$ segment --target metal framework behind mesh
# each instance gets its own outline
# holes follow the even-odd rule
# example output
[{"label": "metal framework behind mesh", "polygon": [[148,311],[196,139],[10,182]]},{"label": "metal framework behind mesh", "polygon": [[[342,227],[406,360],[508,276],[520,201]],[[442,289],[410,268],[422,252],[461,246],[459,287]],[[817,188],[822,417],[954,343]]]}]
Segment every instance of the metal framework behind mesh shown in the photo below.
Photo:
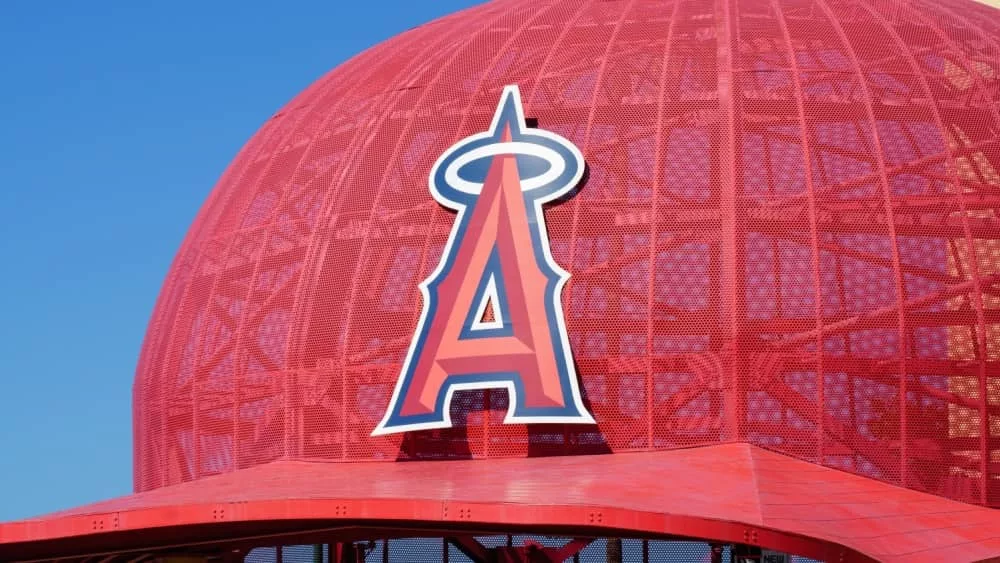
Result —
[{"label": "metal framework behind mesh", "polygon": [[[266,123],[227,169],[189,232],[162,290],[143,348],[135,385],[135,487],[142,491],[286,458],[336,461],[477,458],[655,450],[740,440],[851,472],[973,503],[1000,506],[1000,177],[998,90],[1000,83],[1000,18],[995,10],[966,0],[626,0],[615,2],[497,0],[411,30],[353,58],[312,85]],[[485,129],[505,84],[519,84],[528,116],[579,145],[589,166],[589,178],[576,197],[545,209],[554,257],[572,276],[562,300],[584,394],[598,424],[594,427],[501,425],[508,401],[503,391],[457,394],[451,410],[456,429],[369,438],[384,411],[421,308],[417,285],[435,266],[455,216],[430,199],[426,179],[433,160],[456,139]]]},{"label": "metal framework behind mesh", "polygon": [[[394,563],[418,561],[446,561],[450,563],[472,563],[472,559],[465,555],[454,543],[442,538],[407,538],[391,540],[378,540],[362,542],[358,560],[363,561]],[[647,563],[651,561],[666,563],[712,563],[711,546],[706,543],[690,541],[665,541],[625,538],[620,541],[620,563]],[[312,563],[336,560],[336,554],[331,554],[331,545],[294,545],[288,546],[255,548],[248,553],[244,559],[245,563],[273,563],[279,560],[283,563]],[[563,547],[571,543],[570,537],[521,536],[485,536],[474,538],[485,547],[494,549],[506,546],[521,547],[532,544],[540,548],[554,549]],[[608,561],[608,547],[606,538],[600,538],[587,544],[567,558],[565,563],[595,563]],[[720,546],[721,561],[730,562],[731,546]],[[789,563],[815,563],[807,558],[790,556]]]}]

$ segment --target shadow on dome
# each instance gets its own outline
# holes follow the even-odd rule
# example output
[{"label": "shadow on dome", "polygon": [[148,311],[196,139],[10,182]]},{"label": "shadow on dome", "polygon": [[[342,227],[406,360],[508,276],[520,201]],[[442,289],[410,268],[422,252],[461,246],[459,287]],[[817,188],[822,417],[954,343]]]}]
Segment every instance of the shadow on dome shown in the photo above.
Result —
[{"label": "shadow on dome", "polygon": [[[395,461],[464,460],[492,455],[488,448],[507,450],[501,455],[519,453],[521,457],[551,457],[573,455],[600,455],[613,453],[598,425],[546,424],[508,425],[502,423],[509,405],[506,389],[455,391],[450,410],[453,423],[451,428],[406,432],[401,443]],[[581,385],[581,397],[586,408],[592,412],[592,404],[586,389]],[[495,428],[492,439],[485,439],[484,426]],[[488,417],[489,425],[483,424]]]}]

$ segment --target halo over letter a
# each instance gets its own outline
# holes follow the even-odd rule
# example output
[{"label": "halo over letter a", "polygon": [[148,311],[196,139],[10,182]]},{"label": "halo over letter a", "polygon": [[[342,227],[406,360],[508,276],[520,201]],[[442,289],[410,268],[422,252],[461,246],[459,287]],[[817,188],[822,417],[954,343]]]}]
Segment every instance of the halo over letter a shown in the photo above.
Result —
[{"label": "halo over letter a", "polygon": [[489,130],[462,140],[447,150],[436,162],[428,178],[433,199],[458,213],[439,265],[420,286],[424,307],[386,414],[372,435],[450,427],[449,405],[455,390],[506,388],[510,398],[505,423],[594,423],[581,398],[560,301],[561,290],[569,275],[552,259],[541,205],[567,194],[580,182],[584,169],[583,155],[571,142],[555,134],[526,126],[517,86],[505,87]]}]

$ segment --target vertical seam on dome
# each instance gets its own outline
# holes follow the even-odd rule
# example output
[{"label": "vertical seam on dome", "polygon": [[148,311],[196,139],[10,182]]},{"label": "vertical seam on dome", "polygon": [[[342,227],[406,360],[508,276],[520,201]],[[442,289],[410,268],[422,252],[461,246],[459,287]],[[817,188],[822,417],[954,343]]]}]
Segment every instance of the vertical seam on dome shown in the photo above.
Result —
[{"label": "vertical seam on dome", "polygon": [[852,45],[848,39],[845,30],[828,4],[826,0],[816,0],[817,4],[826,16],[829,23],[836,32],[846,55],[850,58],[855,74],[865,94],[864,101],[865,108],[871,130],[873,149],[879,171],[888,231],[890,239],[897,300],[897,308],[899,367],[899,400],[901,425],[900,434],[900,483],[905,487],[908,483],[906,460],[908,456],[907,439],[907,418],[906,408],[908,343],[906,337],[905,305],[906,301],[905,288],[903,284],[899,249],[890,191],[882,145],[871,99],[872,93]]},{"label": "vertical seam on dome", "polygon": [[826,408],[825,397],[823,307],[824,303],[822,278],[820,272],[820,250],[817,221],[815,186],[812,173],[811,158],[812,154],[810,138],[811,130],[806,121],[800,72],[797,62],[796,53],[783,11],[778,0],[770,0],[770,5],[774,9],[778,23],[785,41],[794,82],[794,92],[801,136],[801,151],[805,176],[809,214],[810,241],[812,248],[812,258],[811,262],[814,288],[814,316],[816,329],[816,407],[818,412],[816,417],[818,441],[817,447],[818,463],[822,465],[825,461],[824,449]]},{"label": "vertical seam on dome", "polygon": [[723,407],[731,441],[743,441],[747,435],[748,401],[748,390],[746,369],[742,360],[741,321],[745,306],[745,291],[738,267],[738,235],[736,196],[738,177],[736,166],[736,134],[737,120],[740,113],[735,92],[733,58],[734,54],[733,42],[740,32],[733,14],[736,10],[736,0],[718,0],[715,5],[717,107],[724,125],[720,132],[718,163],[719,175],[719,197],[718,206],[720,222],[719,264],[721,284],[719,299],[720,318],[725,319],[728,313],[729,341],[722,343],[721,351],[724,360],[727,355],[732,359],[724,362],[722,388],[729,405]]},{"label": "vertical seam on dome", "polygon": [[649,255],[647,269],[647,324],[646,347],[646,407],[647,429],[647,449],[655,449],[653,422],[653,393],[655,382],[653,376],[653,315],[655,293],[657,242],[659,236],[658,219],[658,211],[659,191],[661,187],[661,172],[664,168],[662,152],[665,143],[663,127],[667,80],[669,73],[669,65],[672,55],[673,35],[682,0],[674,0],[661,65],[657,104],[657,119],[653,134],[656,140],[653,161],[652,207],[649,240]]},{"label": "vertical seam on dome", "polygon": [[[610,36],[604,52],[594,85],[583,141],[582,152],[587,155],[590,144],[594,120],[600,99],[601,91],[607,72],[607,63],[620,31],[628,13],[632,10],[635,4],[635,0],[630,0],[628,5],[622,9],[620,15]],[[573,203],[573,216],[570,233],[569,259],[571,264],[575,264],[576,236],[578,228],[580,210],[585,198],[579,197]]]},{"label": "vertical seam on dome", "polygon": [[[607,69],[607,62],[617,39],[618,35],[627,15],[632,9],[635,4],[635,0],[630,0],[628,5],[622,9],[619,17],[612,31],[605,49],[593,88],[589,113],[582,143],[581,152],[586,156],[588,152],[593,123]],[[574,198],[573,207],[573,216],[570,229],[570,238],[568,256],[569,264],[573,265],[577,262],[575,253],[580,210],[585,199],[583,196]],[[573,282],[569,280],[568,286],[572,286]],[[567,329],[569,325],[567,321]]]},{"label": "vertical seam on dome", "polygon": [[562,41],[568,32],[583,13],[590,3],[585,2],[581,2],[580,7],[569,20],[564,23],[563,28],[553,42],[545,58],[539,66],[539,70],[531,89],[530,94],[524,96],[526,109],[533,107],[533,103],[543,75]]},{"label": "vertical seam on dome", "polygon": [[[980,500],[984,505],[988,503],[989,470],[991,454],[990,441],[988,377],[987,367],[988,351],[986,344],[987,327],[982,296],[982,273],[976,249],[969,224],[962,185],[958,177],[956,164],[953,159],[952,148],[945,137],[947,155],[962,215],[963,228],[969,245],[968,251],[973,279],[973,292],[979,330],[976,336],[976,345],[980,356],[978,364],[979,380],[978,384],[981,402],[980,409],[980,461],[981,481]],[[916,10],[910,7],[910,13],[929,27],[961,60],[984,100],[992,101],[978,73],[960,48],[931,21],[924,17]],[[930,99],[935,101],[932,107],[940,130],[945,134],[945,129],[935,100],[922,72],[916,68]],[[973,30],[983,39],[995,45],[992,39],[979,28],[966,19],[939,5],[943,9]],[[1000,125],[1000,116],[995,103],[987,103],[987,107],[994,116],[995,124]],[[911,64],[916,65],[910,53]]]}]

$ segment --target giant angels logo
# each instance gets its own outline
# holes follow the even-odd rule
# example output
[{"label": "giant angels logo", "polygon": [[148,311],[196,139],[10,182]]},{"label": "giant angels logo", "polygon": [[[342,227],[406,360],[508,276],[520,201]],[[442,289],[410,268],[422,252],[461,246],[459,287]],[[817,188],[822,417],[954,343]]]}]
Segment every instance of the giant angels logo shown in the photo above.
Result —
[{"label": "giant angels logo", "polygon": [[506,86],[488,131],[463,139],[445,151],[435,163],[429,177],[430,192],[436,201],[458,213],[441,259],[433,273],[419,286],[423,301],[422,313],[385,416],[371,435],[451,427],[449,408],[454,391],[506,388],[510,398],[505,423],[595,423],[582,401],[560,302],[561,291],[569,276],[552,258],[541,206],[566,195],[580,182],[584,172],[583,156],[571,142],[553,133],[527,127],[517,86]]}]

